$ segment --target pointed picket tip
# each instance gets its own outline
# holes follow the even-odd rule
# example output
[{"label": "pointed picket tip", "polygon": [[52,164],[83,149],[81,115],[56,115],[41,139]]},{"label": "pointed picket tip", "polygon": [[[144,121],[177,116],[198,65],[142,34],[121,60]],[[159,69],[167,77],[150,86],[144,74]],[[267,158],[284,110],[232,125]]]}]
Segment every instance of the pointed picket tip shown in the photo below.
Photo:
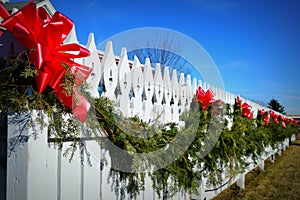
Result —
[{"label": "pointed picket tip", "polygon": [[180,85],[184,85],[185,84],[185,80],[184,73],[180,73],[180,77],[179,82]]},{"label": "pointed picket tip", "polygon": [[151,68],[151,65],[150,58],[146,58],[145,61],[145,65],[149,65]]},{"label": "pointed picket tip", "polygon": [[198,87],[196,88],[200,87],[203,88],[203,82],[200,78],[200,80],[198,80]]},{"label": "pointed picket tip", "polygon": [[164,69],[164,78],[165,84],[170,84],[171,80],[170,78],[169,67],[166,66]]},{"label": "pointed picket tip", "polygon": [[76,32],[75,23],[67,37],[64,41],[63,43],[65,44],[74,43],[78,44],[78,42]]},{"label": "pointed picket tip", "polygon": [[191,75],[189,74],[187,74],[186,79],[186,84],[189,86],[193,85],[192,84],[191,79]]},{"label": "pointed picket tip", "polygon": [[208,88],[207,87],[207,83],[206,82],[202,82],[202,88],[205,92]]},{"label": "pointed picket tip", "polygon": [[192,87],[191,85],[193,94],[197,94],[196,93],[198,87],[197,83],[197,79],[195,78],[193,78]]},{"label": "pointed picket tip", "polygon": [[126,48],[122,48],[120,58],[118,65],[119,79],[121,80],[126,76],[124,75],[128,74],[127,78],[130,78],[129,74],[130,72],[130,68],[127,54],[127,50]]},{"label": "pointed picket tip", "polygon": [[211,84],[210,83],[206,83],[206,90],[211,89]]},{"label": "pointed picket tip", "polygon": [[17,8],[13,8],[10,14],[13,15],[19,11]]},{"label": "pointed picket tip", "polygon": [[177,71],[176,69],[173,69],[172,74],[172,85],[176,84],[177,85],[178,84]]},{"label": "pointed picket tip", "polygon": [[215,94],[215,99],[220,99],[220,95],[219,88],[214,86]]},{"label": "pointed picket tip", "polygon": [[139,60],[137,56],[134,56],[134,59],[132,69],[132,80],[134,84],[140,84],[142,83],[143,85],[144,81],[143,78],[142,65]]},{"label": "pointed picket tip", "polygon": [[144,82],[152,82],[153,80],[152,71],[152,67],[150,61],[149,57],[148,59],[147,57],[145,61],[144,76]]},{"label": "pointed picket tip", "polygon": [[114,54],[113,51],[113,46],[112,41],[108,41],[106,44],[105,54],[107,55],[109,53],[110,54]]},{"label": "pointed picket tip", "polygon": [[106,44],[106,47],[102,63],[105,67],[108,66],[109,66],[114,63],[115,65],[115,58],[113,50],[113,46],[112,41],[108,41]]},{"label": "pointed picket tip", "polygon": [[155,76],[154,80],[155,82],[159,82],[162,83],[162,77],[161,70],[161,66],[158,62],[156,65],[155,72]]},{"label": "pointed picket tip", "polygon": [[92,51],[97,49],[96,46],[95,42],[94,33],[89,33],[87,45],[86,45],[88,50]]},{"label": "pointed picket tip", "polygon": [[121,58],[125,58],[125,56],[128,60],[127,54],[127,50],[124,46],[121,50],[121,55],[120,56]]},{"label": "pointed picket tip", "polygon": [[138,57],[135,55],[134,58],[132,69],[141,68],[142,65]]},{"label": "pointed picket tip", "polygon": [[216,90],[216,89],[214,85],[211,85],[210,88],[215,94]]}]

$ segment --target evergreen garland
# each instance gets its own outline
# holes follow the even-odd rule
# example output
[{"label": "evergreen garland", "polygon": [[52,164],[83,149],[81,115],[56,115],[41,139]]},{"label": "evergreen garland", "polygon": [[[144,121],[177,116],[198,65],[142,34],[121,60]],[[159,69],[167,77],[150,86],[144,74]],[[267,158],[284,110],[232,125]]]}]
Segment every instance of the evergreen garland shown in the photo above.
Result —
[{"label": "evergreen garland", "polygon": [[[171,123],[160,126],[151,126],[143,122],[137,117],[129,118],[119,118],[115,111],[113,102],[103,97],[94,99],[85,93],[94,106],[95,113],[88,115],[85,126],[95,133],[98,126],[112,143],[125,150],[123,155],[111,156],[112,160],[117,157],[126,157],[133,169],[150,167],[152,162],[158,162],[155,157],[139,164],[134,153],[148,153],[167,147],[180,132],[183,139],[192,136],[192,130],[197,129],[193,141],[186,151],[170,164],[149,174],[153,183],[153,187],[161,199],[169,199],[177,192],[182,191],[192,194],[197,194],[200,183],[203,177],[207,177],[210,184],[216,185],[221,183],[222,179],[223,169],[227,169],[226,174],[230,178],[243,171],[248,164],[245,159],[250,156],[256,162],[264,152],[265,147],[269,145],[276,148],[279,143],[297,133],[298,126],[289,122],[284,129],[281,119],[278,124],[270,117],[270,123],[266,125],[261,114],[254,119],[243,116],[238,101],[233,107],[218,100],[215,104],[202,109],[201,104],[194,99],[191,105],[191,111],[183,114],[180,119],[185,121],[185,127],[179,128],[177,124]],[[48,137],[54,139],[61,148],[64,141],[72,141],[72,144],[63,155],[69,155],[71,161],[79,143],[83,124],[77,119],[71,115],[71,111],[65,108],[49,87],[42,93],[37,92],[34,77],[37,73],[34,67],[29,63],[26,50],[15,58],[8,59],[0,69],[0,91],[0,106],[1,114],[6,115],[13,113],[25,113],[33,110],[37,110],[46,114],[49,120],[48,129]],[[111,177],[115,187],[119,187],[122,182],[130,198],[135,198],[144,187],[146,174],[123,172],[111,168]],[[68,69],[64,79],[64,86],[67,93],[71,94],[72,87],[74,82],[73,77]],[[201,151],[205,148],[203,142],[205,137],[210,137],[211,140],[216,142],[212,150],[206,155],[202,156]],[[100,145],[108,150],[110,154],[115,154],[104,141],[98,138]],[[134,135],[126,133],[124,127],[134,127]],[[37,118],[42,127],[46,125],[42,114]],[[122,165],[119,160],[110,161]],[[167,153],[163,159],[169,160]],[[86,86],[82,85],[82,93]],[[229,128],[229,121],[233,122]],[[220,114],[223,109],[225,114]],[[155,134],[149,136],[150,132]],[[222,129],[218,128],[221,124]]]}]

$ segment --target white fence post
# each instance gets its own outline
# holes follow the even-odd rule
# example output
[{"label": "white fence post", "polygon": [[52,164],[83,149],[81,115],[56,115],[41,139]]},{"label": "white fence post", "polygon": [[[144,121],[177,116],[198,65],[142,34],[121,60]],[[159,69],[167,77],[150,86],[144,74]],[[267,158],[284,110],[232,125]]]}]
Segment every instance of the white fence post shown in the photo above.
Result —
[{"label": "white fence post", "polygon": [[117,100],[118,102],[119,108],[122,113],[125,117],[130,117],[131,115],[130,106],[130,102],[129,93],[132,86],[132,78],[128,60],[126,48],[122,48],[122,50],[119,63],[118,66],[118,81],[120,86],[120,90],[121,94],[120,93]]},{"label": "white fence post", "polygon": [[90,56],[88,57],[83,59],[83,64],[92,68],[92,71],[90,75],[87,80],[87,82],[90,88],[89,87],[88,92],[90,92],[92,97],[97,98],[99,97],[98,87],[102,73],[103,73],[102,68],[99,57],[95,42],[94,35],[93,33],[90,33],[88,39],[87,47],[90,52]]},{"label": "white fence post", "polygon": [[163,123],[165,123],[172,122],[171,115],[171,107],[170,103],[172,95],[171,83],[169,71],[169,67],[165,67],[164,72],[164,86],[163,96],[164,100],[163,109],[164,110],[163,115]]},{"label": "white fence post", "polygon": [[6,191],[7,189],[7,194],[6,199],[27,199],[28,193],[27,189],[28,185],[28,173],[27,175],[28,167],[28,136],[28,126],[24,120],[24,116],[19,116],[17,114],[8,116],[8,125],[7,130],[8,128],[7,149],[7,186]]},{"label": "white fence post", "polygon": [[180,122],[179,121],[179,109],[178,105],[179,97],[179,86],[177,77],[177,73],[175,69],[174,69],[172,73],[172,81],[171,79],[172,85],[172,90],[171,105],[172,121],[176,123]]},{"label": "white fence post", "polygon": [[113,52],[113,46],[111,41],[110,41],[108,42],[107,43],[106,48],[102,63],[103,73],[103,78],[106,91],[104,92],[104,96],[108,97],[109,99],[116,100],[115,90],[117,85],[118,80],[118,71],[115,59],[115,56]]},{"label": "white fence post", "polygon": [[134,60],[134,62],[132,68],[132,85],[134,94],[133,101],[132,116],[137,115],[141,120],[143,116],[142,101],[142,95],[144,83],[144,81],[142,69],[142,65],[137,57],[135,55]]},{"label": "white fence post", "polygon": [[[62,152],[48,141],[48,129],[37,130],[37,126],[29,127],[21,117],[35,117],[37,111],[33,111],[27,116],[12,115],[8,117],[8,147],[7,170],[7,199],[103,199],[108,196],[114,199],[119,198],[121,192],[120,187],[115,195],[106,181],[109,177],[109,168],[102,169],[101,164],[102,158],[96,159],[92,158],[92,166],[87,165],[88,155],[84,153],[84,149],[95,149],[100,154],[104,153],[96,141],[83,141],[70,164],[68,157],[63,157],[62,153],[71,142],[64,142]],[[210,89],[215,93],[215,99],[222,99],[225,103],[234,104],[236,96],[201,80],[193,79],[188,75],[181,73],[178,82],[177,71],[173,69],[171,78],[168,66],[164,68],[164,76],[162,76],[161,67],[158,62],[154,74],[148,57],[143,66],[135,56],[131,70],[125,47],[123,48],[119,61],[114,54],[111,41],[107,43],[104,56],[101,62],[96,48],[93,34],[90,33],[87,47],[91,52],[90,57],[83,59],[83,64],[92,67],[92,73],[87,81],[91,87],[89,91],[94,98],[99,97],[98,90],[99,83],[102,78],[106,90],[103,95],[117,102],[117,106],[125,117],[139,116],[144,122],[150,122],[160,117],[159,122],[163,123],[172,122],[179,123],[179,115],[188,108],[199,85],[205,90]],[[149,176],[147,178],[145,191],[138,197],[145,198],[151,197],[155,198],[154,190],[147,188],[151,185]],[[245,188],[245,172],[235,177],[236,183],[240,188]],[[203,177],[200,189],[200,198],[207,197],[208,192],[205,192],[207,179]],[[258,109],[262,109],[263,107],[246,99],[242,99],[253,107],[255,117]],[[288,139],[282,143],[277,151],[279,155],[288,145]],[[258,164],[260,169],[264,170],[264,161],[267,157],[262,157]],[[275,156],[275,150],[271,150],[270,157]],[[222,177],[226,179],[225,172]],[[179,194],[175,197],[182,198]],[[229,124],[233,123],[229,118]],[[224,189],[218,189],[218,193]]]},{"label": "white fence post", "polygon": [[242,172],[239,176],[239,178],[236,183],[237,186],[242,189],[245,189],[245,174],[243,173]]},{"label": "white fence post", "polygon": [[[19,115],[15,114],[8,116],[8,140],[7,171],[7,199],[22,199],[26,200],[45,199],[57,199],[58,192],[57,181],[58,181],[57,176],[52,175],[57,173],[57,148],[49,148],[47,144],[47,135],[48,131],[47,128],[40,128],[38,123],[30,127],[28,123],[31,117],[34,119],[38,112],[33,110],[29,113]],[[47,118],[45,115],[45,122],[47,122]]]},{"label": "white fence post", "polygon": [[144,112],[143,121],[148,122],[153,119],[153,115],[152,110],[153,112],[153,106],[152,99],[154,91],[154,83],[151,64],[149,58],[146,58],[145,63],[144,69],[144,73],[143,96],[143,108]]},{"label": "white fence post", "polygon": [[159,63],[157,63],[156,66],[154,80],[154,85],[153,108],[153,112],[154,120],[159,120],[157,121],[162,122],[163,116],[163,109],[162,104],[164,87],[163,80],[162,81],[161,67]]}]

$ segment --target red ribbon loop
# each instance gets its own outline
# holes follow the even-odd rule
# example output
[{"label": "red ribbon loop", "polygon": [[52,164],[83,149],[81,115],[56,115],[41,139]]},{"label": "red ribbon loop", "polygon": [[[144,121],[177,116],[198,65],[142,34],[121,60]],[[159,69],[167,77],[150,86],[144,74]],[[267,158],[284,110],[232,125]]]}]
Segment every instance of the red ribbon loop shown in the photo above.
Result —
[{"label": "red ribbon loop", "polygon": [[270,116],[273,120],[275,123],[279,123],[278,118],[279,115],[274,112],[275,111],[270,110]]},{"label": "red ribbon loop", "polygon": [[263,110],[258,110],[258,112],[263,119],[266,126],[269,125],[269,115],[268,114],[265,110],[261,109]]},{"label": "red ribbon loop", "polygon": [[10,15],[9,13],[1,3],[0,6],[0,17],[4,19],[8,18]]},{"label": "red ribbon loop", "polygon": [[206,92],[199,86],[197,90],[196,91],[196,95],[197,101],[202,103],[202,109],[204,109],[210,105],[214,100],[214,98],[213,100],[214,94],[209,88]]},{"label": "red ribbon loop", "polygon": [[[51,18],[45,9],[41,7],[37,9],[35,3],[32,1],[16,13],[12,15],[8,13],[2,4],[0,4],[0,16],[4,19],[1,25],[9,30],[26,48],[31,49],[29,56],[30,57],[30,61],[38,70],[39,74],[35,77],[38,91],[42,93],[47,86],[50,86],[55,92],[57,96],[66,107],[72,109],[73,115],[81,121],[85,121],[90,105],[86,98],[77,91],[76,86],[80,86],[88,77],[90,74],[92,69],[86,66],[81,65],[71,60],[74,59],[89,56],[90,51],[78,44],[63,44],[73,27],[73,21],[57,11]],[[74,84],[72,92],[70,95],[66,94],[63,84],[63,78],[69,66],[74,79]],[[76,102],[72,101],[76,98]]]},{"label": "red ribbon loop", "polygon": [[241,107],[242,111],[242,115],[248,118],[253,118],[253,113],[251,112],[252,106],[248,104],[245,102],[244,102]]},{"label": "red ribbon loop", "polygon": [[252,108],[253,107],[245,102],[242,105],[242,102],[240,98],[238,97],[237,96],[237,100],[236,102],[239,109],[240,107],[243,116],[249,118],[253,118],[253,114],[251,110]]}]

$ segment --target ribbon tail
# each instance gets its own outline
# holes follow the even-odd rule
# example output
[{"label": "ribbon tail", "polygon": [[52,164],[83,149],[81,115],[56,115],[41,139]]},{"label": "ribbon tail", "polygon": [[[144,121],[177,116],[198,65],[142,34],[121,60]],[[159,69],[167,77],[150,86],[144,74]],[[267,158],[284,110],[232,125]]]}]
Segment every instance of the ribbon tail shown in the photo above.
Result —
[{"label": "ribbon tail", "polygon": [[92,68],[82,65],[77,67],[75,66],[74,65],[75,70],[74,75],[75,80],[73,81],[75,81],[75,85],[80,86],[84,81],[85,80],[88,78],[92,70]]},{"label": "ribbon tail", "polygon": [[87,49],[79,45],[79,44],[72,43],[70,44],[65,44],[57,48],[56,50],[60,55],[60,56],[68,58],[77,58],[86,57],[90,55],[90,51]]},{"label": "ribbon tail", "polygon": [[72,110],[72,114],[78,119],[82,122],[85,122],[88,110],[89,110],[91,106],[87,99],[81,94],[76,90],[76,87],[74,87],[71,95],[67,95],[63,88],[64,87],[58,86],[55,90],[56,95],[65,106]]},{"label": "ribbon tail", "polygon": [[10,17],[10,15],[8,11],[6,9],[1,3],[0,5],[0,17],[4,19],[4,20],[9,17]]},{"label": "ribbon tail", "polygon": [[49,81],[50,77],[48,74],[43,72],[39,70],[39,74],[35,76],[35,79],[37,84],[37,88],[40,94],[41,93],[42,93],[45,88],[47,85]]},{"label": "ribbon tail", "polygon": [[72,112],[74,116],[78,118],[81,122],[85,122],[86,121],[87,113],[91,106],[90,104],[84,96],[80,95],[80,100],[79,98],[80,104],[75,106],[75,108],[73,108]]}]

